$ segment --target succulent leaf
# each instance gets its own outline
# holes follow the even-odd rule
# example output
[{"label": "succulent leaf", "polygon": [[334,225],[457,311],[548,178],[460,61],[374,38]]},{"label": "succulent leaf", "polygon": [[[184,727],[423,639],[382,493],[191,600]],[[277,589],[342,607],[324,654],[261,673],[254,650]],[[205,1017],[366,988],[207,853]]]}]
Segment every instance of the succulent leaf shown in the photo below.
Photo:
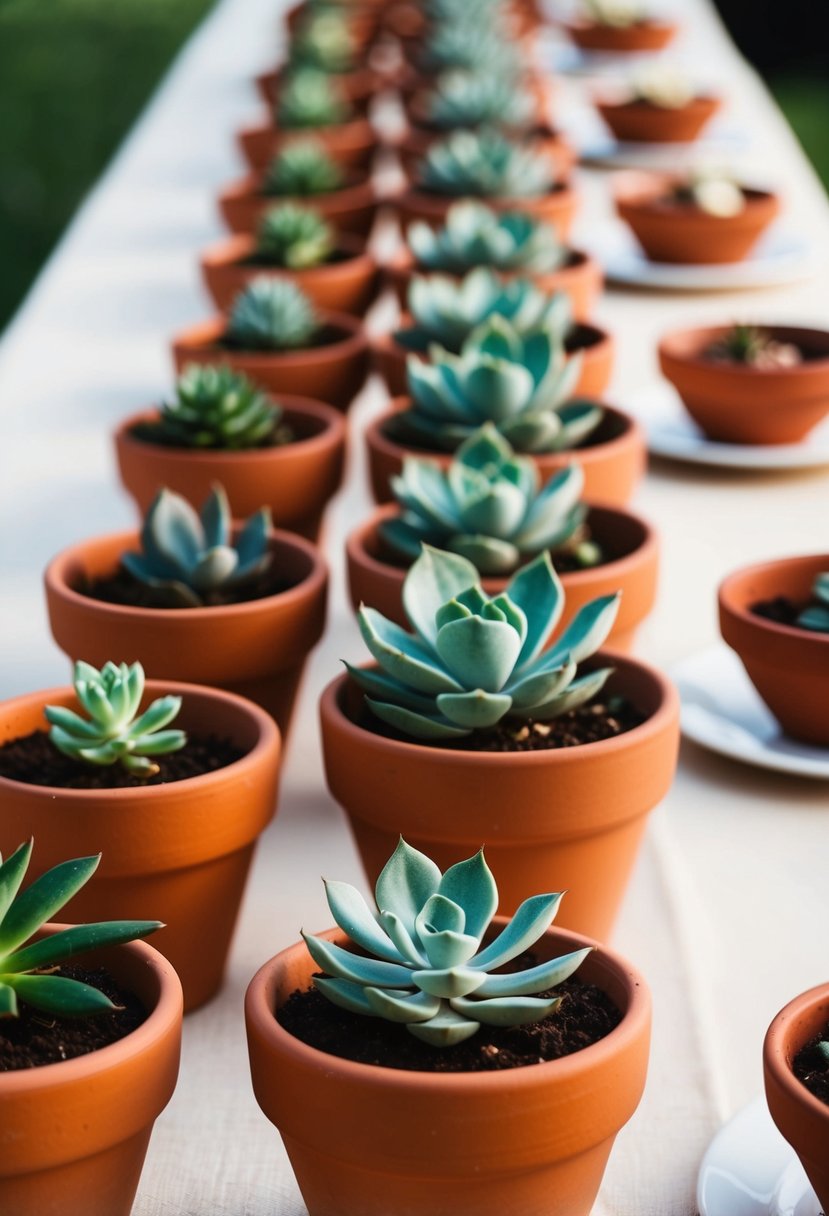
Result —
[{"label": "succulent leaf", "polygon": [[813,581],[812,592],[813,602],[799,613],[796,623],[802,628],[816,632],[829,633],[829,572],[820,572]]},{"label": "succulent leaf", "polygon": [[176,382],[175,399],[171,402],[163,404],[158,422],[141,426],[137,431],[140,437],[180,447],[232,450],[241,450],[268,445],[275,440],[282,412],[281,408],[244,376],[223,365],[189,365]]},{"label": "succulent leaf", "polygon": [[336,125],[346,121],[352,116],[352,108],[343,96],[335,81],[325,72],[309,67],[303,67],[291,72],[281,89],[276,103],[275,114],[277,126],[285,129],[312,128]]},{"label": "succulent leaf", "polygon": [[429,146],[417,170],[417,182],[419,187],[429,192],[458,198],[473,197],[506,199],[539,198],[554,190],[556,175],[554,164],[549,156],[531,143],[517,143],[495,130],[484,128],[478,131],[460,128],[454,131],[445,138]]},{"label": "succulent leaf", "polygon": [[281,351],[309,347],[320,327],[320,321],[308,296],[291,280],[261,276],[249,283],[233,302],[227,320],[225,341],[233,347],[245,350]]},{"label": "succulent leaf", "polygon": [[293,270],[301,270],[315,267],[324,264],[335,248],[335,233],[331,225],[321,216],[310,208],[292,203],[284,203],[268,210],[260,221],[256,235],[256,254],[260,261],[265,261],[269,264]]},{"label": "succulent leaf", "polygon": [[345,183],[344,170],[319,141],[311,139],[299,139],[282,148],[267,167],[262,182],[262,191],[265,196],[289,198],[304,198],[328,194],[341,189]]},{"label": "succulent leaf", "polygon": [[535,114],[535,102],[528,90],[515,81],[501,76],[455,69],[439,75],[434,84],[422,97],[429,123],[443,132],[462,128],[479,128],[485,125],[515,128],[526,128],[532,126]]},{"label": "succulent leaf", "polygon": [[477,267],[489,267],[500,272],[523,271],[536,274],[551,272],[566,264],[569,254],[553,226],[522,211],[496,212],[478,200],[460,200],[450,207],[443,227],[435,229],[423,221],[416,221],[410,225],[407,234],[407,243],[418,267],[425,270],[454,274],[463,274]]}]

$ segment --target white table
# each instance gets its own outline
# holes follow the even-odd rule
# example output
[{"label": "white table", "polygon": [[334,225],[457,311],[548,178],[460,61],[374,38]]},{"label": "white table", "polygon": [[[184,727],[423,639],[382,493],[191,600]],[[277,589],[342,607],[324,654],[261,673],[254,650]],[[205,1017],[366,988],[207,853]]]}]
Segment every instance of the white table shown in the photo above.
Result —
[{"label": "white table", "polygon": [[[157,400],[171,388],[168,337],[208,308],[197,279],[196,253],[220,232],[213,201],[218,188],[239,171],[231,134],[258,111],[250,79],[276,59],[279,0],[223,0],[187,48],[53,256],[0,346],[0,696],[66,681],[66,662],[49,639],[39,577],[46,560],[65,544],[132,523],[131,507],[116,485],[110,430],[127,413]],[[602,1211],[620,1216],[686,1216],[693,1211],[693,1180],[703,1148],[720,1121],[761,1089],[760,1042],[769,1018],[794,994],[826,977],[828,802],[825,786],[744,768],[688,747],[669,798],[655,816],[613,943],[648,975],[655,995],[655,1027],[650,1079],[643,1107],[619,1138],[602,1193]],[[362,647],[344,601],[341,540],[369,507],[359,433],[381,400],[375,391],[354,410],[350,486],[334,506],[327,538],[335,588],[328,634],[310,664],[283,784],[279,815],[261,845],[222,996],[186,1021],[180,1087],[155,1129],[135,1216],[299,1216],[304,1210],[277,1135],[258,1110],[250,1090],[242,1017],[243,988],[259,964],[307,928],[328,924],[319,873],[363,883],[341,813],[324,790],[316,725],[316,697],[344,657],[361,658]],[[664,557],[659,605],[641,638],[641,655],[663,666],[712,642],[716,634],[714,586],[727,570],[754,559],[826,547],[827,480],[819,473],[740,475],[660,465],[652,470],[636,502],[663,531]],[[793,222],[825,252],[829,244],[829,209],[814,175],[764,89],[730,46],[706,0],[682,0],[688,30],[684,50],[734,98],[734,116],[754,134],[758,168],[785,189]],[[804,285],[738,297],[689,298],[615,293],[604,298],[599,316],[619,338],[619,367],[612,398],[631,407],[655,379],[654,339],[667,326],[726,318],[827,322],[825,282],[819,277]],[[584,176],[585,226],[607,211],[603,177]]]}]

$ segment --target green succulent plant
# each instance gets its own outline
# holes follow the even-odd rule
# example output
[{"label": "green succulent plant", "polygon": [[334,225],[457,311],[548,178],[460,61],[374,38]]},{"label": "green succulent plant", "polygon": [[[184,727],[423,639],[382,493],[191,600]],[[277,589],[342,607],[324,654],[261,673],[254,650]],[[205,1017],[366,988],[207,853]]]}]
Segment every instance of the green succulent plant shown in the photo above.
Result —
[{"label": "green succulent plant", "polygon": [[280,89],[275,108],[275,119],[278,127],[285,129],[312,128],[335,125],[346,121],[353,115],[352,107],[342,96],[335,83],[327,73],[306,67],[293,71]]},{"label": "green succulent plant", "polygon": [[149,509],[141,528],[141,553],[125,552],[121,557],[122,566],[141,584],[152,590],[161,607],[201,607],[215,593],[243,588],[268,569],[271,563],[269,540],[271,518],[269,509],[264,507],[249,518],[234,541],[231,534],[232,522],[227,498],[221,486],[215,484],[199,515],[182,496],[165,489],[160,490]]},{"label": "green succulent plant", "polygon": [[556,174],[552,159],[531,143],[516,143],[495,130],[484,128],[480,130],[459,129],[429,146],[416,172],[418,187],[433,193],[455,197],[471,196],[489,198],[538,198],[551,192],[555,184]]},{"label": "green succulent plant", "polygon": [[566,552],[581,566],[595,566],[601,559],[600,549],[585,537],[586,504],[579,502],[585,478],[579,465],[572,464],[552,477],[542,489],[535,462],[518,456],[490,422],[463,442],[447,472],[437,462],[406,456],[401,474],[390,479],[394,496],[403,509],[402,515],[381,521],[379,534],[395,553],[409,560],[417,559],[423,543],[466,556],[482,575],[504,575],[512,572],[523,562],[546,550],[554,555]]},{"label": "green succulent plant", "polygon": [[182,697],[170,695],[154,700],[142,714],[138,714],[145,686],[144,670],[139,662],[131,665],[107,662],[100,671],[90,664],[80,661],[74,666],[73,685],[78,701],[89,717],[85,718],[70,708],[59,706],[45,706],[44,714],[51,727],[49,737],[54,746],[62,753],[76,760],[99,766],[120,765],[134,776],[145,779],[157,774],[160,768],[150,757],[169,754],[184,747],[187,741],[185,731],[165,729],[180,712]]},{"label": "green succulent plant", "polygon": [[422,0],[421,6],[425,14],[432,23],[439,25],[468,23],[478,26],[483,25],[487,28],[493,28],[499,17],[502,6],[502,0]]},{"label": "green succulent plant", "polygon": [[829,1062],[829,1041],[820,1041],[817,1045],[818,1052]]},{"label": "green succulent plant", "polygon": [[492,598],[483,593],[477,568],[462,555],[425,547],[409,570],[403,585],[403,607],[414,631],[413,635],[363,604],[358,613],[360,631],[380,670],[346,665],[353,679],[366,694],[366,703],[374,715],[406,736],[436,742],[458,739],[495,726],[504,718],[545,722],[585,704],[601,690],[612,669],[602,668],[578,677],[577,664],[594,653],[607,637],[618,610],[619,595],[600,597],[582,608],[551,649],[541,652],[561,617],[565,594],[546,551],[512,576],[504,592]]},{"label": "green succulent plant", "polygon": [[60,863],[43,874],[20,893],[34,845],[32,840],[16,849],[4,862],[0,856],[0,1019],[19,1016],[19,1001],[47,1014],[68,1017],[89,1016],[118,1008],[106,995],[91,985],[56,973],[59,964],[91,950],[123,944],[149,935],[164,926],[158,921],[115,921],[78,925],[58,931],[37,941],[30,940],[85,884],[97,869],[101,855],[76,859]]},{"label": "green succulent plant", "polygon": [[174,401],[163,403],[158,421],[140,426],[136,433],[151,441],[177,447],[231,451],[244,450],[270,445],[285,438],[280,423],[282,412],[280,407],[243,375],[224,365],[189,365],[176,381]]},{"label": "green succulent plant", "polygon": [[635,0],[582,0],[586,17],[591,21],[599,24],[616,28],[628,28],[643,22],[647,16],[647,11],[644,5]]},{"label": "green succulent plant", "polygon": [[335,921],[365,956],[302,932],[313,961],[326,975],[314,978],[315,987],[333,1003],[352,1012],[405,1025],[410,1034],[435,1047],[449,1047],[473,1036],[483,1025],[509,1027],[536,1022],[554,1013],[561,999],[548,993],[575,972],[593,948],[584,948],[524,970],[495,975],[496,969],[520,956],[542,936],[552,922],[562,899],[562,893],[538,895],[524,900],[507,926],[486,946],[482,942],[497,908],[499,892],[482,852],[441,872],[433,861],[401,840],[380,875],[375,888],[377,911],[372,910],[355,887],[340,881],[325,882],[326,896]]},{"label": "green succulent plant", "polygon": [[321,216],[310,208],[287,202],[266,211],[258,226],[256,236],[256,258],[271,265],[293,270],[307,269],[321,265],[328,260],[336,245],[336,237],[333,227]]},{"label": "green succulent plant", "polygon": [[812,595],[814,602],[802,611],[797,618],[797,624],[802,628],[818,632],[829,633],[829,571],[817,574],[812,587]]},{"label": "green succulent plant", "polygon": [[771,333],[759,327],[746,324],[736,324],[708,348],[707,354],[712,358],[763,370],[787,369],[802,362],[802,355],[796,345],[776,340]]},{"label": "green succulent plant", "polygon": [[344,13],[333,11],[323,11],[310,14],[300,25],[288,48],[288,64],[290,69],[308,67],[328,73],[339,74],[354,70],[357,51]]},{"label": "green succulent plant", "polygon": [[280,150],[270,163],[263,177],[262,191],[265,196],[302,198],[319,196],[341,190],[345,184],[345,175],[342,167],[318,141],[310,139],[301,139],[287,145]]},{"label": "green succulent plant", "polygon": [[236,298],[229,311],[225,333],[225,342],[232,347],[250,351],[278,351],[305,348],[311,345],[321,324],[309,297],[290,279],[262,276],[251,281]]},{"label": "green succulent plant", "polygon": [[525,270],[529,273],[550,273],[567,263],[569,252],[553,226],[520,211],[497,213],[482,203],[472,200],[461,200],[450,207],[443,228],[434,229],[423,221],[412,222],[407,233],[407,243],[416,263],[424,269],[452,274],[463,274],[479,266],[505,272]]},{"label": "green succulent plant", "polygon": [[461,128],[478,128],[485,125],[504,127],[525,128],[532,125],[535,117],[535,100],[528,91],[511,79],[502,76],[455,70],[440,75],[423,99],[429,123],[442,130],[449,131]]},{"label": "green succulent plant", "polygon": [[451,18],[438,21],[423,42],[419,50],[419,65],[427,72],[436,73],[453,69],[461,69],[516,78],[521,72],[521,57],[516,43],[505,36],[498,23],[477,6],[465,16],[457,10]]}]

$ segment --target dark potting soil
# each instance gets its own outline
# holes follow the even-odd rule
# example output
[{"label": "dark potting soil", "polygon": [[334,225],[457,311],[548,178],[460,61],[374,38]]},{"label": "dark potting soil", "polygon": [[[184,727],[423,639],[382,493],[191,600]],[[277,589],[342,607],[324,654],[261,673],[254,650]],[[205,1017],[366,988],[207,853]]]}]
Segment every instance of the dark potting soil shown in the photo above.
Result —
[{"label": "dark potting soil", "polygon": [[[751,606],[751,613],[776,623],[792,627],[803,628],[797,625],[797,619],[800,614],[807,606],[806,604],[798,604],[783,595],[770,600],[757,602]],[[804,630],[804,632],[815,632],[810,630]]]},{"label": "dark potting soil", "polygon": [[557,1011],[538,1023],[511,1028],[482,1027],[474,1036],[450,1048],[438,1048],[416,1039],[403,1025],[355,1014],[335,1006],[316,989],[293,992],[275,1015],[280,1025],[294,1037],[319,1050],[344,1059],[396,1069],[446,1073],[495,1071],[532,1065],[570,1055],[606,1037],[621,1020],[621,1012],[600,988],[571,978],[557,987],[553,994],[563,998]]},{"label": "dark potting soil", "polygon": [[193,444],[185,442],[171,435],[160,421],[139,423],[130,429],[130,435],[141,442],[191,452],[219,452],[225,455],[243,455],[247,452],[266,450],[287,445],[296,441],[297,437],[290,427],[280,422],[269,436],[255,445],[233,448],[224,447],[219,444]]},{"label": "dark potting soil", "polygon": [[[339,265],[350,260],[354,260],[359,255],[352,252],[334,248],[323,261],[312,266],[299,268],[299,271],[321,269],[334,265]],[[260,252],[255,252],[245,258],[239,260],[239,266],[273,268],[291,270],[266,253]]]},{"label": "dark potting soil", "polygon": [[153,758],[161,770],[153,777],[141,779],[130,773],[119,764],[104,766],[89,764],[64,755],[50,742],[47,731],[35,731],[28,735],[11,740],[0,747],[0,777],[38,786],[65,789],[118,789],[167,784],[185,780],[221,769],[241,759],[245,752],[229,739],[211,735],[201,736],[189,735],[185,747],[178,751]]},{"label": "dark potting soil", "polygon": [[[187,609],[189,605],[167,602],[162,592],[140,582],[123,568],[118,568],[112,575],[94,579],[82,578],[73,588],[80,594],[99,601],[124,606],[145,609],[157,609],[177,611]],[[272,569],[265,571],[254,580],[242,586],[226,591],[217,591],[205,596],[204,607],[221,607],[249,602],[277,595],[295,585],[283,577],[280,572]]]},{"label": "dark potting soil", "polygon": [[136,995],[120,987],[104,969],[88,969],[64,963],[54,970],[53,974],[81,981],[100,990],[121,1008],[89,1017],[61,1017],[37,1010],[21,1001],[19,1006],[20,1016],[0,1019],[0,1071],[22,1070],[80,1057],[124,1038],[147,1020],[148,1013]]},{"label": "dark potting soil", "polygon": [[822,1032],[801,1049],[795,1057],[792,1066],[795,1075],[815,1097],[829,1107],[829,1060],[818,1048],[818,1043],[829,1041],[829,1022]]}]

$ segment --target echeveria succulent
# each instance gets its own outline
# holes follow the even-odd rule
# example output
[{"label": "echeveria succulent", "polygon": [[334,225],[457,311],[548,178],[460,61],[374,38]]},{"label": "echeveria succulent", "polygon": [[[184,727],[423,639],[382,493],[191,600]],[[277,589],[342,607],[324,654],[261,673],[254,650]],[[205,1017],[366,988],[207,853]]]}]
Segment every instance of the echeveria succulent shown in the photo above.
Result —
[{"label": "echeveria succulent", "polygon": [[288,48],[288,62],[291,67],[311,67],[325,72],[340,73],[352,70],[355,64],[355,46],[346,15],[335,11],[326,11],[311,14],[301,23]]},{"label": "echeveria succulent", "polygon": [[429,147],[419,164],[416,174],[418,187],[431,192],[454,197],[467,196],[510,199],[537,198],[547,194],[553,189],[556,177],[555,167],[549,156],[531,143],[517,143],[492,129],[473,130],[459,129]]},{"label": "echeveria succulent", "polygon": [[553,476],[542,489],[535,461],[516,456],[510,444],[488,423],[462,444],[446,472],[436,462],[407,455],[401,475],[391,478],[392,491],[403,510],[402,515],[381,521],[380,532],[385,541],[396,553],[411,560],[418,557],[423,543],[466,556],[482,575],[505,575],[539,552],[570,553],[579,564],[594,565],[601,558],[596,546],[583,538],[587,507],[579,501],[585,479],[580,466],[573,464]]},{"label": "echeveria succulent", "polygon": [[54,746],[63,754],[92,765],[110,766],[118,763],[133,776],[147,778],[159,773],[159,767],[150,757],[169,754],[185,746],[188,738],[183,730],[164,730],[175,718],[181,709],[181,697],[170,695],[155,700],[139,715],[145,682],[144,670],[140,663],[130,665],[107,662],[100,671],[86,662],[78,661],[74,667],[73,684],[79,703],[89,716],[85,718],[68,707],[46,706],[43,713],[51,726],[49,737]]},{"label": "echeveria succulent", "polygon": [[501,594],[491,598],[482,591],[479,572],[466,557],[425,546],[404,580],[403,606],[414,633],[410,633],[363,604],[357,614],[361,633],[380,670],[347,666],[352,677],[366,694],[366,702],[373,714],[408,737],[438,742],[466,737],[475,730],[489,729],[507,717],[544,722],[585,704],[602,688],[612,669],[602,668],[577,677],[577,665],[596,651],[608,635],[618,609],[618,595],[601,597],[583,607],[549,650],[543,649],[562,615],[564,591],[546,552],[518,571]]},{"label": "echeveria succulent", "polygon": [[233,451],[250,449],[273,443],[277,434],[282,413],[281,407],[244,376],[224,365],[189,365],[177,379],[174,400],[162,405],[159,421],[141,427],[139,433],[154,441],[187,448]]},{"label": "echeveria succulent", "polygon": [[407,244],[418,266],[428,270],[454,274],[463,274],[478,267],[487,267],[499,271],[525,271],[535,273],[549,273],[564,265],[568,258],[568,250],[561,242],[554,227],[524,212],[514,211],[499,213],[475,200],[461,200],[450,207],[443,227],[435,229],[425,222],[417,221],[411,224],[407,233]]},{"label": "echeveria succulent", "polygon": [[260,221],[256,233],[256,256],[259,261],[293,270],[301,270],[321,265],[327,260],[335,247],[336,239],[333,227],[321,216],[311,208],[286,202],[267,211]]},{"label": "echeveria succulent", "polygon": [[465,18],[459,13],[451,20],[441,21],[432,30],[419,49],[419,62],[427,72],[440,72],[452,69],[465,69],[482,73],[517,76],[521,68],[521,59],[518,47],[488,20],[482,19],[481,14],[476,14],[473,19]]},{"label": "echeveria succulent", "polygon": [[449,1047],[474,1035],[482,1025],[510,1027],[539,1021],[556,1011],[561,999],[548,992],[573,974],[592,949],[585,948],[523,970],[495,974],[497,969],[518,957],[540,938],[554,919],[563,894],[542,894],[524,900],[509,923],[486,946],[482,942],[498,906],[497,886],[482,851],[442,873],[430,858],[401,841],[378,878],[375,890],[377,911],[372,910],[354,886],[338,881],[325,882],[328,904],[337,923],[362,953],[358,954],[303,932],[310,955],[325,975],[313,978],[315,986],[331,1002],[355,1013],[403,1024],[411,1034],[433,1046]]},{"label": "echeveria succulent", "polygon": [[498,75],[456,70],[440,75],[434,85],[424,96],[425,113],[430,124],[444,131],[450,131],[462,128],[477,128],[487,124],[502,127],[526,128],[532,125],[535,117],[535,100],[527,90],[513,80]]},{"label": "echeveria succulent", "polygon": [[229,505],[223,489],[216,484],[199,515],[184,498],[166,489],[159,491],[141,526],[141,553],[127,552],[121,556],[122,565],[138,581],[153,591],[162,605],[185,607],[201,607],[212,593],[241,588],[254,580],[269,567],[271,560],[269,541],[271,518],[269,509],[264,507],[249,518],[234,542]]},{"label": "echeveria succulent", "polygon": [[305,293],[291,279],[260,276],[249,283],[235,299],[229,311],[224,339],[228,345],[250,351],[272,351],[291,350],[309,346],[320,326],[313,304]]},{"label": "echeveria succulent", "polygon": [[318,196],[339,190],[345,185],[345,175],[342,167],[317,140],[303,139],[289,144],[282,148],[269,164],[262,181],[262,191],[265,196],[302,198]]},{"label": "echeveria succulent", "polygon": [[292,72],[280,90],[277,100],[275,114],[277,126],[288,129],[321,127],[342,123],[351,116],[351,108],[327,73],[309,68],[303,68]]},{"label": "echeveria succulent", "polygon": [[102,855],[65,861],[45,872],[20,893],[32,853],[33,841],[18,847],[4,862],[0,856],[0,1019],[19,1016],[18,1000],[49,1015],[76,1017],[111,1011],[117,1007],[102,991],[79,980],[57,974],[59,964],[91,950],[123,944],[147,936],[163,926],[159,921],[114,921],[72,926],[32,942],[34,935],[85,885],[97,868]]},{"label": "echeveria succulent", "polygon": [[798,615],[797,624],[802,628],[818,632],[829,633],[829,571],[818,574],[813,583],[812,590],[813,603],[806,608]]}]

